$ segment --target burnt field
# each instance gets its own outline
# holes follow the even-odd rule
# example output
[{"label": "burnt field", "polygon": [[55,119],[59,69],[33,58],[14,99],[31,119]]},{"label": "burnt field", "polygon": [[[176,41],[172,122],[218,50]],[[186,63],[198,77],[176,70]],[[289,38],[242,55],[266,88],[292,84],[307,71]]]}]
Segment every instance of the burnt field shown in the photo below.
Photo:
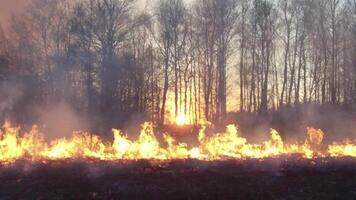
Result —
[{"label": "burnt field", "polygon": [[166,162],[152,161],[122,161],[112,162],[67,160],[63,161],[50,161],[38,163],[30,163],[26,161],[19,161],[10,165],[1,165],[0,170],[0,199],[265,199],[353,199],[356,194],[356,160],[350,158],[306,160],[291,157],[286,158],[259,160],[239,160],[217,161],[212,162],[192,160],[179,160]]}]

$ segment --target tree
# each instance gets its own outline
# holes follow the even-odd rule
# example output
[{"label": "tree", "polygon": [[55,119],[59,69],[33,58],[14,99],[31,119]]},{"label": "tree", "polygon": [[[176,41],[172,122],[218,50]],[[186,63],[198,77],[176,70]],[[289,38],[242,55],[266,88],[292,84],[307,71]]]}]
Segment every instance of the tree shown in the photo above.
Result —
[{"label": "tree", "polygon": [[269,2],[258,0],[255,1],[256,16],[255,20],[256,20],[260,36],[260,47],[259,45],[261,56],[260,54],[261,60],[261,80],[260,85],[261,83],[261,100],[260,105],[259,112],[263,114],[267,113],[268,107],[268,91],[269,77],[271,61],[271,55],[272,45],[274,34],[275,29],[274,25],[275,15],[274,10],[272,6]]}]

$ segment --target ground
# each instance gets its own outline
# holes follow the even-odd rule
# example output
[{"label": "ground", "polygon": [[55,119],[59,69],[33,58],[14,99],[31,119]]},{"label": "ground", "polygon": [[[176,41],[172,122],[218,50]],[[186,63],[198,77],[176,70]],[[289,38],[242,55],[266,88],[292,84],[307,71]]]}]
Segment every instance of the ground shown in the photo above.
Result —
[{"label": "ground", "polygon": [[211,162],[191,160],[182,160],[166,162],[150,161],[120,161],[116,162],[88,161],[56,161],[36,163],[25,161],[19,161],[11,165],[1,165],[0,170],[0,199],[122,199],[259,199],[263,200],[274,199],[324,199],[353,199],[356,195],[356,160],[351,158],[339,159],[329,159],[307,160],[289,157],[285,158],[261,160],[232,160]]}]

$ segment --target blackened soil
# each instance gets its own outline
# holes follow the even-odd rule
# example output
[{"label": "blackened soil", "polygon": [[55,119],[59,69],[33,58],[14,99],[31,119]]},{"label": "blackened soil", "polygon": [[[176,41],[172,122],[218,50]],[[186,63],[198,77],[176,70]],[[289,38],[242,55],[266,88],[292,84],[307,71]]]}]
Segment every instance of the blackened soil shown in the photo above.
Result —
[{"label": "blackened soil", "polygon": [[201,199],[259,199],[263,200],[274,199],[301,199],[305,200],[312,199],[356,199],[356,160],[351,158],[337,159],[306,160],[295,158],[278,158],[280,159],[256,160],[207,162],[192,160],[184,160],[166,162],[150,161],[122,161],[118,162],[82,161],[60,161],[41,163],[31,163],[27,161],[22,161],[9,165],[1,165],[0,170],[0,200],[13,199],[102,199]]}]

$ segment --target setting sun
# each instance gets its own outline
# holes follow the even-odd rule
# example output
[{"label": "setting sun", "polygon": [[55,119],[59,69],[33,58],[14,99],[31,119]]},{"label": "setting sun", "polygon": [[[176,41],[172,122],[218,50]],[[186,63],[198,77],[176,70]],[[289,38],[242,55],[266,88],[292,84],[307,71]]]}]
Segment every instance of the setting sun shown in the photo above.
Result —
[{"label": "setting sun", "polygon": [[188,123],[188,118],[183,114],[179,114],[176,118],[176,124],[180,126],[187,125]]}]

